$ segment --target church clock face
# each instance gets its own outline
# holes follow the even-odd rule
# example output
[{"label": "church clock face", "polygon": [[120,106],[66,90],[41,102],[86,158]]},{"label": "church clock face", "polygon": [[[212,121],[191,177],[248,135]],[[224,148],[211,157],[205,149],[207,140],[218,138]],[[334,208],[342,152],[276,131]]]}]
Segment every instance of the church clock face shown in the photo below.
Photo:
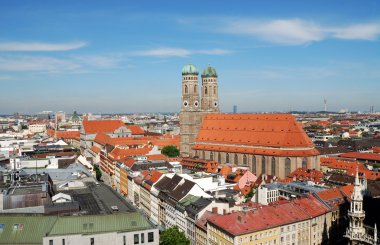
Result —
[{"label": "church clock face", "polygon": [[217,107],[218,105],[218,103],[216,102],[214,102],[214,107]]},{"label": "church clock face", "polygon": [[184,107],[187,107],[188,106],[188,102],[186,101],[183,102]]},{"label": "church clock face", "polygon": [[194,104],[195,107],[198,107],[199,104],[198,101],[195,101]]}]

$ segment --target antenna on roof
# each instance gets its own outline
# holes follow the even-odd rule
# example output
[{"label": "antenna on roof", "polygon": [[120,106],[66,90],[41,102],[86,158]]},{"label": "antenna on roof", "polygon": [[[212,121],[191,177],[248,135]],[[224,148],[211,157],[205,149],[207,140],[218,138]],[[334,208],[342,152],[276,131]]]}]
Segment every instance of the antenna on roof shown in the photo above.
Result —
[{"label": "antenna on roof", "polygon": [[324,112],[327,112],[327,100],[324,96]]}]

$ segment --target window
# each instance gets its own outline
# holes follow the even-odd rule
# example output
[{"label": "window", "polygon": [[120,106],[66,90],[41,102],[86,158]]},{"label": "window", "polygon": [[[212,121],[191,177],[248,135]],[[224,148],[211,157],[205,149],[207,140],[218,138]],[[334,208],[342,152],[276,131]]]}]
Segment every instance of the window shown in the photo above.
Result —
[{"label": "window", "polygon": [[230,154],[226,153],[226,161],[228,164],[229,160],[229,155]]},{"label": "window", "polygon": [[90,238],[90,245],[94,245],[94,238]]},{"label": "window", "polygon": [[247,165],[247,156],[245,155],[243,155],[243,165]]},{"label": "window", "polygon": [[235,152],[234,160],[234,164],[239,165],[238,162],[238,156]]},{"label": "window", "polygon": [[126,245],[126,236],[124,234],[123,239],[123,245]]},{"label": "window", "polygon": [[271,162],[271,175],[274,176],[275,174],[275,157],[272,157]]},{"label": "window", "polygon": [[291,162],[290,158],[286,158],[285,161],[285,176],[287,177],[291,172],[290,173],[291,169]]},{"label": "window", "polygon": [[189,86],[185,85],[184,92],[186,95],[188,92],[188,87]]},{"label": "window", "polygon": [[252,171],[255,175],[256,171],[256,157],[254,156],[252,156]]},{"label": "window", "polygon": [[266,160],[264,156],[262,156],[262,169],[261,173],[264,174],[266,173]]},{"label": "window", "polygon": [[141,233],[141,243],[144,243],[145,237],[144,238],[144,233]]},{"label": "window", "polygon": [[198,93],[197,89],[198,90],[197,85],[196,84],[194,87],[194,93]]},{"label": "window", "polygon": [[154,242],[154,233],[153,232],[149,232],[148,235],[148,242]]},{"label": "window", "polygon": [[49,245],[53,245],[53,240],[49,240]]},{"label": "window", "polygon": [[62,239],[62,245],[65,245],[65,239]]},{"label": "window", "polygon": [[218,163],[221,163],[221,153],[219,151],[218,156]]},{"label": "window", "polygon": [[207,94],[207,86],[205,86],[205,90],[204,93]]},{"label": "window", "polygon": [[214,95],[216,95],[216,86],[214,86]]},{"label": "window", "polygon": [[134,234],[134,244],[139,244],[139,234]]},{"label": "window", "polygon": [[307,168],[307,160],[308,159],[304,158],[302,160],[302,168]]},{"label": "window", "polygon": [[213,152],[210,152],[210,160],[214,160],[214,157]]}]

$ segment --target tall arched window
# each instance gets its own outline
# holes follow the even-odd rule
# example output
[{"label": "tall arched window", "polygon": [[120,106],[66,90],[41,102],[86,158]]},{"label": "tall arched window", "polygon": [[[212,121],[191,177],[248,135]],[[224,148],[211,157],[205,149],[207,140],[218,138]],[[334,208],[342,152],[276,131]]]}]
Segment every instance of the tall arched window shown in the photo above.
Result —
[{"label": "tall arched window", "polygon": [[221,160],[221,153],[219,151],[218,156],[218,163],[222,163]]},{"label": "tall arched window", "polygon": [[198,91],[197,85],[195,85],[194,88],[194,93],[197,93]]},{"label": "tall arched window", "polygon": [[234,159],[234,164],[239,165],[238,160],[238,156],[235,152]]},{"label": "tall arched window", "polygon": [[210,160],[214,160],[214,156],[213,152],[210,152]]},{"label": "tall arched window", "polygon": [[256,157],[254,156],[252,156],[252,172],[255,173],[256,173]]},{"label": "tall arched window", "polygon": [[308,159],[304,158],[302,160],[302,168],[307,168],[307,160]]},{"label": "tall arched window", "polygon": [[216,86],[214,86],[214,95],[216,95]]},{"label": "tall arched window", "polygon": [[286,158],[285,161],[285,176],[287,177],[291,172],[290,173],[291,169],[291,162],[290,158]]},{"label": "tall arched window", "polygon": [[205,94],[207,94],[207,86],[205,86]]},{"label": "tall arched window", "polygon": [[243,155],[243,165],[247,165],[247,155]]},{"label": "tall arched window", "polygon": [[188,86],[186,84],[184,90],[185,90],[185,94],[189,93],[188,92]]},{"label": "tall arched window", "polygon": [[229,160],[229,155],[230,154],[226,153],[226,161],[228,164]]},{"label": "tall arched window", "polygon": [[262,156],[262,170],[261,172],[262,174],[266,173],[266,160],[264,156]]},{"label": "tall arched window", "polygon": [[271,162],[271,175],[274,176],[275,176],[275,157],[272,157]]}]

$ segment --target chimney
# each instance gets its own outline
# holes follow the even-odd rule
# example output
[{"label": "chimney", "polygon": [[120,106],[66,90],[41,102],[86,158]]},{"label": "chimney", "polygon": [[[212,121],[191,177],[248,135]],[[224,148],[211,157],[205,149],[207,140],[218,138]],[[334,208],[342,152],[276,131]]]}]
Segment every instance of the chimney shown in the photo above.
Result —
[{"label": "chimney", "polygon": [[212,209],[212,213],[215,214],[219,213],[218,212],[218,208],[217,207],[213,207]]},{"label": "chimney", "polygon": [[239,214],[237,218],[238,220],[238,222],[242,223],[243,221],[243,217]]}]

